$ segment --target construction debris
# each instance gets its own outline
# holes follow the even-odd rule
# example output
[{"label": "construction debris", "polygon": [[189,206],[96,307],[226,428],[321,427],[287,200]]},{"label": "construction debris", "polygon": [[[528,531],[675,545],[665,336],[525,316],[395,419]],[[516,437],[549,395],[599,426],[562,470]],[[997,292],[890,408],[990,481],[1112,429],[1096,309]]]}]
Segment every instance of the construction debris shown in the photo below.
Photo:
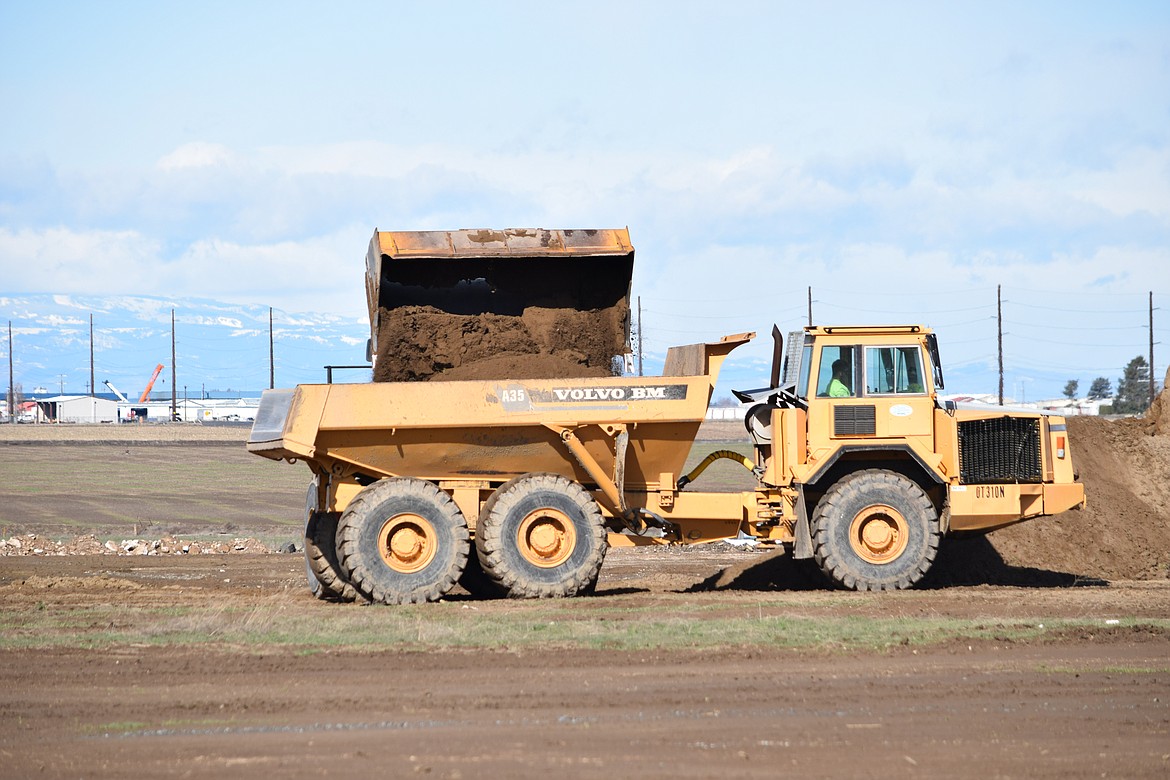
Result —
[{"label": "construction debris", "polygon": [[108,540],[104,542],[94,535],[86,535],[63,541],[40,538],[37,534],[31,533],[0,540],[0,556],[25,556],[108,555],[127,556],[142,555],[256,554],[288,551],[296,552],[301,549],[293,543],[285,543],[273,548],[254,538],[237,538],[229,540],[182,540],[171,537],[149,540],[144,539]]}]

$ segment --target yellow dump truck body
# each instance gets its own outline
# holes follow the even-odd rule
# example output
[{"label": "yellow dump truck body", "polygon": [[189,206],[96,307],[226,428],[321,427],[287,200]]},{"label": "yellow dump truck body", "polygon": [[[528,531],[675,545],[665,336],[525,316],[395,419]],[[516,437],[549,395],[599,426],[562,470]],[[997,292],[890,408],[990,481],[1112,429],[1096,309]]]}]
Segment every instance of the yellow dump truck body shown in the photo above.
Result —
[{"label": "yellow dump truck body", "polygon": [[[1083,505],[1083,487],[1076,482],[1063,417],[993,408],[966,409],[938,400],[943,375],[933,332],[918,325],[807,328],[795,334],[786,355],[777,329],[770,386],[735,394],[755,404],[747,414],[753,457],[717,452],[754,472],[756,488],[739,492],[707,492],[690,488],[705,466],[681,473],[711,399],[723,360],[754,333],[669,349],[661,377],[615,376],[613,358],[627,347],[633,250],[626,230],[510,230],[374,232],[365,261],[375,382],[361,385],[308,385],[264,392],[247,448],[259,456],[306,463],[314,476],[307,500],[306,549],[313,583],[385,603],[435,600],[460,581],[474,592],[476,570],[495,588],[516,597],[575,595],[594,586],[608,543],[698,543],[738,536],[791,547],[796,557],[813,558],[830,580],[848,589],[877,590],[911,587],[931,568],[941,537],[950,532],[978,532]],[[495,373],[498,356],[518,348],[517,372]]]},{"label": "yellow dump truck body", "polygon": [[612,429],[616,424],[629,427],[632,444],[626,466],[627,485],[656,484],[662,471],[679,474],[707,407],[711,388],[708,376],[481,382],[399,383],[348,385],[302,385],[288,393],[287,429],[265,430],[258,425],[247,444],[249,451],[272,459],[300,458],[331,467],[338,462],[376,478],[408,474],[430,480],[472,478],[504,480],[533,471],[557,472],[581,482],[589,479],[561,444],[559,429],[579,430],[585,446],[599,462],[613,462]]}]

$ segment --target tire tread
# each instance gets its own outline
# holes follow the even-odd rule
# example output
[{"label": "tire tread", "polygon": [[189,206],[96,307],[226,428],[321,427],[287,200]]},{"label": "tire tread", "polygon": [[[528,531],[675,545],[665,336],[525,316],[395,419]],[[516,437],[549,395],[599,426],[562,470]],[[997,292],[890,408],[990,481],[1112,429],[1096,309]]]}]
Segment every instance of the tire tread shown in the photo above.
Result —
[{"label": "tire tread", "polygon": [[[412,477],[396,477],[382,480],[366,487],[356,495],[338,520],[336,544],[340,569],[360,593],[372,602],[384,604],[424,603],[441,599],[457,582],[466,564],[469,544],[469,532],[463,516],[449,495],[430,482]],[[449,526],[456,549],[448,566],[435,580],[404,589],[391,587],[384,577],[377,576],[381,568],[386,568],[376,550],[369,549],[361,539],[366,522],[382,522],[373,513],[383,502],[395,497],[415,498],[432,503]]]},{"label": "tire tread", "polygon": [[[571,596],[590,591],[595,585],[609,544],[600,512],[592,496],[580,485],[560,475],[548,473],[532,473],[510,480],[493,493],[485,503],[477,529],[476,553],[484,573],[512,598],[551,598]],[[527,576],[518,560],[519,553],[505,536],[502,519],[520,502],[531,494],[545,491],[557,493],[570,499],[586,520],[586,529],[578,528],[578,544],[588,543],[590,554],[582,564],[573,569],[565,569],[565,577],[555,582],[541,582]],[[583,529],[591,538],[580,538]]]},{"label": "tire tread", "polygon": [[[907,589],[918,583],[930,568],[937,555],[940,535],[937,512],[929,497],[916,483],[898,473],[880,469],[867,469],[851,474],[832,486],[817,505],[813,519],[813,535],[814,559],[828,578],[842,588],[861,591],[883,591]],[[915,523],[914,516],[925,519],[923,549],[914,564],[895,580],[868,579],[863,568],[871,565],[859,559],[855,561],[853,551],[839,549],[834,522],[851,522],[849,503],[876,490],[891,490],[897,495],[900,511],[909,523]]]}]

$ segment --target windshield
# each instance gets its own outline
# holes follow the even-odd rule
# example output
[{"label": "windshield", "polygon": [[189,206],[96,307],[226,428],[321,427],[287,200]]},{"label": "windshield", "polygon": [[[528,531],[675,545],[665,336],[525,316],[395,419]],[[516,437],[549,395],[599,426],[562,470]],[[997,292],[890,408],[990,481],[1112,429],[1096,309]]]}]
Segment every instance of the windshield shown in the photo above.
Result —
[{"label": "windshield", "polygon": [[921,361],[921,352],[917,346],[891,346],[887,347],[867,347],[865,368],[866,374],[866,394],[882,395],[893,394],[922,394],[926,392]]}]

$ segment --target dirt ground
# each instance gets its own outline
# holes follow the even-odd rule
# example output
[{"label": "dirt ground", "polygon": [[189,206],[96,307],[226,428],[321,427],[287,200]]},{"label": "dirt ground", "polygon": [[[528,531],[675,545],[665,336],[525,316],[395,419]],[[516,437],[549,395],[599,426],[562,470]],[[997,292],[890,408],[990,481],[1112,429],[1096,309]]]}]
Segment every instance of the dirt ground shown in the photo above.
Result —
[{"label": "dirt ground", "polygon": [[[301,556],[234,552],[62,555],[5,552],[0,558],[0,777],[342,777],[363,774],[397,777],[839,777],[1165,777],[1170,775],[1170,472],[1165,435],[1149,421],[1074,420],[1069,431],[1091,508],[946,545],[923,588],[886,595],[829,591],[807,568],[773,555],[723,546],[610,550],[595,597],[559,602],[476,601],[456,592],[440,604],[398,609],[322,603],[307,594]],[[163,425],[170,445],[124,438],[120,429],[61,431],[50,441],[0,445],[0,524],[4,533],[95,533],[104,540],[132,530],[231,539],[238,535],[295,538],[307,472],[242,454],[230,437]],[[624,640],[615,644],[538,637],[568,623]],[[681,645],[630,646],[631,639],[662,627],[696,638]],[[489,630],[520,624],[525,639],[490,642],[459,636],[486,623]],[[705,427],[703,447],[719,446],[734,426]],[[747,632],[756,616],[777,641],[762,641]],[[850,638],[876,627],[889,641]]]},{"label": "dirt ground", "polygon": [[[70,613],[75,626],[47,629],[92,634],[97,645],[0,649],[0,777],[346,777],[361,774],[397,777],[777,777],[1165,777],[1170,770],[1170,632],[1149,626],[1170,618],[1170,582],[1118,582],[1106,587],[1060,588],[968,587],[886,594],[844,594],[821,590],[771,596],[734,585],[712,591],[722,569],[760,567],[765,555],[710,547],[696,550],[612,550],[595,597],[573,600],[578,620],[605,620],[617,604],[627,616],[649,611],[703,622],[732,609],[826,620],[877,618],[1046,622],[1077,621],[1079,628],[1042,632],[1029,639],[996,636],[874,649],[742,646],[735,637],[701,649],[598,650],[536,643],[489,649],[371,643],[358,647],[236,646],[229,642],[100,644],[102,626],[87,625],[84,611]],[[307,624],[350,612],[375,623],[392,619],[395,610],[318,602],[306,594],[299,556],[267,555],[146,558],[87,556],[0,558],[0,612],[8,623],[28,614],[115,601],[130,615],[157,608],[176,612],[209,601],[226,607],[279,602],[282,622]],[[421,607],[427,612],[476,609],[476,620],[504,620],[533,602],[469,601],[455,593],[447,603]]]}]

